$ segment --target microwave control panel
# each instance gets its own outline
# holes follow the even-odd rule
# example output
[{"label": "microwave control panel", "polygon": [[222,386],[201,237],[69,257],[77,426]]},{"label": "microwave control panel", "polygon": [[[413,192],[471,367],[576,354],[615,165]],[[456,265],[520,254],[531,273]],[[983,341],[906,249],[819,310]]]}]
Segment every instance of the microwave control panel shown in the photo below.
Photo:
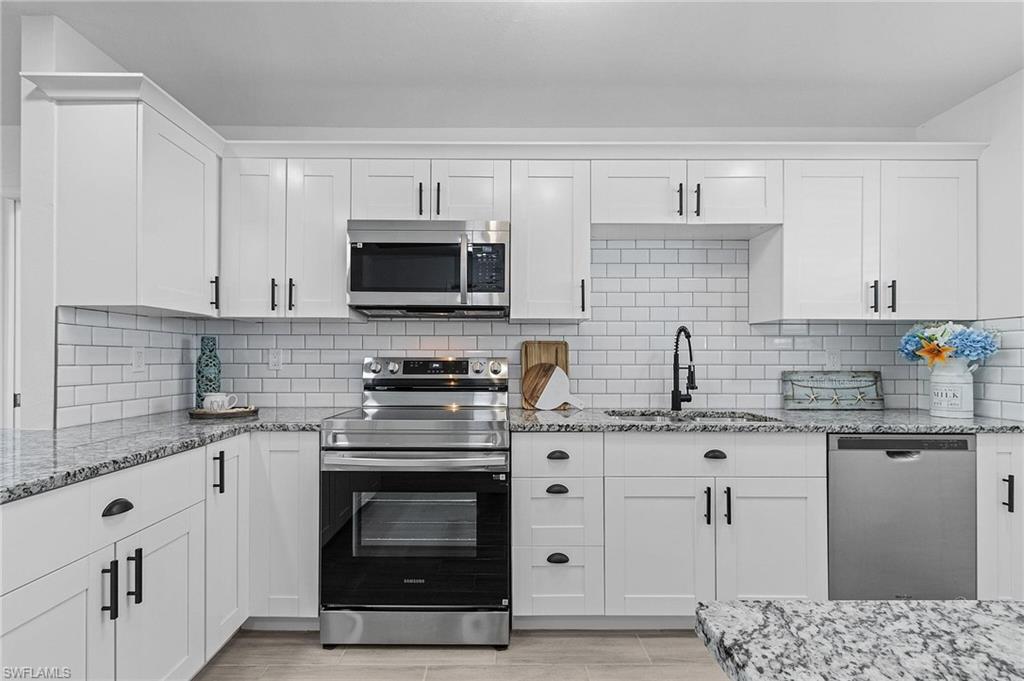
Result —
[{"label": "microwave control panel", "polygon": [[477,244],[472,244],[468,263],[469,273],[468,292],[499,293],[505,290],[505,275],[506,261],[505,244]]}]

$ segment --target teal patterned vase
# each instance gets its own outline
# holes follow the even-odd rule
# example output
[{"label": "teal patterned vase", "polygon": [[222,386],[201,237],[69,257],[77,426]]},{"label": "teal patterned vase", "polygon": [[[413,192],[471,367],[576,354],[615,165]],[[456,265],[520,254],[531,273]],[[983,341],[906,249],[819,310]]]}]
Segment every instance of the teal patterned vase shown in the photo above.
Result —
[{"label": "teal patterned vase", "polygon": [[196,362],[196,408],[202,408],[203,399],[206,394],[220,392],[221,380],[221,361],[217,353],[217,341],[215,336],[201,336],[200,352]]}]

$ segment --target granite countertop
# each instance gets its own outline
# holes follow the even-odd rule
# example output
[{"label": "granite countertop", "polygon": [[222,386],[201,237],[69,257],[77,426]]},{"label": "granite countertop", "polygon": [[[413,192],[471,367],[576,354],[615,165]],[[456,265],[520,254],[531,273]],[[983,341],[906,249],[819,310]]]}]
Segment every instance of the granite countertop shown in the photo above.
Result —
[{"label": "granite countertop", "polygon": [[[1024,432],[1024,422],[980,417],[969,419],[950,419],[933,417],[925,410],[893,409],[870,411],[827,411],[739,410],[753,418],[749,423],[711,423],[685,419],[654,422],[629,417],[654,413],[666,416],[674,414],[670,410],[594,409],[556,411],[537,411],[513,409],[510,413],[512,432],[605,432],[609,431],[748,432],[897,433],[977,433]],[[684,408],[681,415],[715,416],[730,413],[717,410],[690,409]],[[623,416],[611,416],[608,411]]]},{"label": "granite countertop", "polygon": [[254,431],[319,431],[321,420],[337,412],[338,408],[261,408],[259,417],[227,421],[191,421],[185,411],[42,431],[20,430],[0,430],[0,505],[9,502],[192,449],[239,434]]},{"label": "granite countertop", "polygon": [[732,681],[1007,681],[1024,679],[1024,601],[787,601],[769,600],[702,603],[698,604],[696,632]]}]

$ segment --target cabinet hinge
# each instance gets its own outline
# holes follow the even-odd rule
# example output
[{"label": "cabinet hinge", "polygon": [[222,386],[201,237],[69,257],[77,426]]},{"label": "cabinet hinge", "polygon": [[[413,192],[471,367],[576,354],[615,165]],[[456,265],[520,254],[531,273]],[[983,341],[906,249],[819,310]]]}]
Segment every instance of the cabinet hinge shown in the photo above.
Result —
[{"label": "cabinet hinge", "polygon": [[17,408],[21,407],[22,398],[20,393],[14,393],[13,398],[13,407]]}]

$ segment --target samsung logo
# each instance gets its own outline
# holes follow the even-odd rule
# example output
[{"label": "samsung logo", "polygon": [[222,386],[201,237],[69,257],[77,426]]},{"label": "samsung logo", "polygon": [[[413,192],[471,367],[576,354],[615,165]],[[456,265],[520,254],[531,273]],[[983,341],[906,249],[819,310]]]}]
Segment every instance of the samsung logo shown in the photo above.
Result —
[{"label": "samsung logo", "polygon": [[405,578],[407,579],[403,579],[403,583],[406,584],[425,584],[425,579],[415,579]]}]

